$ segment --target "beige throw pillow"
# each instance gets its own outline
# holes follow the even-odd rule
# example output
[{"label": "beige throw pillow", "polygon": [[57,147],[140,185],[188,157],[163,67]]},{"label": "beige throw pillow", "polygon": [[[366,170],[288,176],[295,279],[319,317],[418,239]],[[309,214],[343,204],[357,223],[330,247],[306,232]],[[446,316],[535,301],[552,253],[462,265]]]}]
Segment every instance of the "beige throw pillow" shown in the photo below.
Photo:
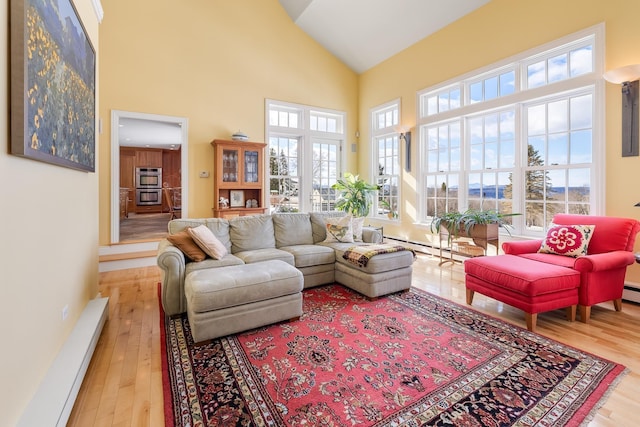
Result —
[{"label": "beige throw pillow", "polygon": [[227,254],[227,250],[223,243],[219,241],[208,227],[204,225],[193,228],[188,228],[188,232],[195,242],[206,254],[215,259],[221,259]]},{"label": "beige throw pillow", "polygon": [[362,237],[365,218],[366,217],[353,217],[352,220],[353,237],[355,242],[361,242],[363,241],[363,237]]},{"label": "beige throw pillow", "polygon": [[187,230],[185,230],[169,235],[167,238],[169,242],[170,242],[183,252],[188,258],[194,261],[203,261],[206,257],[206,253],[196,244]]},{"label": "beige throw pillow", "polygon": [[333,242],[337,242],[350,243],[354,242],[352,223],[352,217],[349,215],[338,218],[326,218],[326,239],[323,241],[328,243]]}]

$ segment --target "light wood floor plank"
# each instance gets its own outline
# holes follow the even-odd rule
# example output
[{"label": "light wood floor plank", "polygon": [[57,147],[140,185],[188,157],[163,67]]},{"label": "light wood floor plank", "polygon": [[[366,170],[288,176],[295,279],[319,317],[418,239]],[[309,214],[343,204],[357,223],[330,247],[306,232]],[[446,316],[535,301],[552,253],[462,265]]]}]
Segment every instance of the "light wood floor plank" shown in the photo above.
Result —
[{"label": "light wood floor plank", "polygon": [[[113,426],[164,427],[164,407],[162,383],[159,311],[157,290],[160,274],[158,267],[141,268],[100,273],[100,290],[102,295],[110,298],[109,306],[110,316],[100,339],[69,421],[68,426]],[[629,370],[590,423],[589,427],[635,427],[640,407],[640,305],[624,302],[622,312],[614,312],[612,302],[593,307],[590,323],[568,322],[563,310],[539,314],[537,333],[625,365]],[[466,306],[463,267],[459,264],[448,264],[438,267],[438,258],[420,254],[414,265],[413,282],[414,286]],[[476,310],[525,328],[524,314],[519,310],[476,293],[472,308]]]}]

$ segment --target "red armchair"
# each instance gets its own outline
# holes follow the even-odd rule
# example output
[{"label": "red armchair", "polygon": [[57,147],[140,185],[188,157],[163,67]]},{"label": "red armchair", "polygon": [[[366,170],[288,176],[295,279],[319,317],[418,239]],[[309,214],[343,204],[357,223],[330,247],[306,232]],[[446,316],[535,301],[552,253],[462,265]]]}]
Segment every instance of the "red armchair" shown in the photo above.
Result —
[{"label": "red armchair", "polygon": [[570,268],[580,272],[579,301],[579,306],[581,321],[586,323],[589,319],[592,305],[607,301],[613,301],[615,310],[619,312],[622,308],[622,297],[626,268],[635,262],[633,251],[636,236],[640,229],[640,222],[633,219],[613,217],[563,214],[556,214],[553,219],[553,224],[564,225],[596,225],[588,247],[587,255],[575,258],[559,255],[537,252],[541,245],[542,240],[535,240],[504,242],[502,246],[505,254],[515,255],[537,261]]}]

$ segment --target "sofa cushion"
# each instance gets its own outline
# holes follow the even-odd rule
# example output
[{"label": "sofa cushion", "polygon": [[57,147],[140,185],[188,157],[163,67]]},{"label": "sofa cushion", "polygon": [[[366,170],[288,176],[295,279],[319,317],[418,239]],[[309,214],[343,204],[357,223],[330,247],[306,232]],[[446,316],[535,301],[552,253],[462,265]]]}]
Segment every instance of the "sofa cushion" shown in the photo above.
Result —
[{"label": "sofa cushion", "polygon": [[502,288],[508,289],[528,297],[554,293],[564,290],[574,289],[580,286],[580,273],[572,269],[539,262],[513,255],[500,255],[471,258],[464,263],[465,273]]},{"label": "sofa cushion", "polygon": [[547,232],[547,234],[540,247],[538,252],[574,257],[582,256],[587,254],[588,246],[594,231],[595,226],[591,225],[561,225],[551,224]]},{"label": "sofa cushion", "polygon": [[345,212],[337,211],[332,211],[330,212],[313,212],[310,214],[310,218],[312,226],[313,244],[318,243],[324,241],[326,238],[326,219],[331,218],[335,218],[347,216]]},{"label": "sofa cushion", "polygon": [[213,233],[220,242],[224,245],[228,252],[231,252],[231,247],[229,222],[227,219],[217,218],[208,218],[206,221],[206,225]]},{"label": "sofa cushion", "polygon": [[309,214],[303,213],[276,213],[272,215],[276,244],[276,248],[298,245],[312,245],[313,241],[312,228]]},{"label": "sofa cushion", "polygon": [[292,254],[295,260],[295,267],[300,268],[321,265],[331,264],[335,263],[335,251],[331,248],[327,246],[317,245],[296,245],[294,246],[285,247],[279,248],[282,250]]},{"label": "sofa cushion", "polygon": [[173,234],[167,236],[168,240],[179,249],[190,259],[194,261],[203,261],[206,257],[206,253],[196,244],[191,236],[186,229]]},{"label": "sofa cushion", "polygon": [[574,268],[576,262],[576,258],[554,254],[533,252],[534,253],[518,254],[517,256],[528,259],[544,263],[567,268]]},{"label": "sofa cushion", "polygon": [[208,255],[212,258],[216,259],[220,259],[227,254],[227,250],[223,244],[218,240],[210,229],[205,225],[201,225],[197,227],[187,229],[188,234],[192,237],[193,241]]},{"label": "sofa cushion", "polygon": [[264,249],[258,249],[247,251],[236,252],[234,255],[239,258],[246,264],[272,260],[281,260],[293,266],[294,264],[294,258],[291,253],[275,248],[266,248]]},{"label": "sofa cushion", "polygon": [[226,254],[222,259],[218,260],[210,258],[206,258],[205,260],[198,262],[191,262],[186,264],[184,273],[185,277],[189,273],[193,271],[207,269],[212,269],[229,266],[236,265],[241,265],[245,263],[238,257],[230,254]]},{"label": "sofa cushion", "polygon": [[231,252],[234,253],[259,249],[275,248],[274,226],[271,215],[255,215],[251,216],[245,216],[233,218],[229,221],[229,233],[231,241]]},{"label": "sofa cushion", "polygon": [[352,218],[350,215],[338,218],[327,218],[325,222],[326,224],[326,237],[324,241],[325,243],[336,242],[341,242],[345,243],[354,241],[352,222]]},{"label": "sofa cushion", "polygon": [[185,294],[190,310],[196,313],[201,313],[248,304],[253,302],[267,300],[285,295],[300,293],[303,288],[303,281],[302,274],[296,269],[282,262],[276,261],[263,263],[224,267],[214,270],[199,270],[188,274],[185,280]]}]

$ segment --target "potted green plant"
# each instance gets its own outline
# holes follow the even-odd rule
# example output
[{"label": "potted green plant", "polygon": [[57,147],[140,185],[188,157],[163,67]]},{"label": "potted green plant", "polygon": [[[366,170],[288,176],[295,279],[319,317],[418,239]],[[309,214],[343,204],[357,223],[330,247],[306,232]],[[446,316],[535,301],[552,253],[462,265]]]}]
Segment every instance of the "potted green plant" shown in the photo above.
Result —
[{"label": "potted green plant", "polygon": [[470,209],[464,212],[448,212],[434,217],[431,223],[431,231],[443,235],[448,235],[448,242],[450,246],[452,238],[463,237],[469,237],[473,239],[482,239],[486,240],[497,239],[499,227],[503,227],[510,234],[511,223],[506,219],[521,214],[517,213],[505,214],[492,210],[481,211],[473,209]]},{"label": "potted green plant", "polygon": [[389,219],[396,219],[398,218],[398,214],[397,210],[393,209],[391,205],[388,200],[383,199],[379,201],[380,206],[387,210],[387,215]]},{"label": "potted green plant", "polygon": [[368,183],[356,175],[346,172],[343,179],[338,179],[336,183],[332,185],[333,189],[338,191],[339,195],[336,201],[335,209],[349,213],[354,216],[359,217],[363,217],[368,215],[374,196],[374,192],[378,190],[378,186]]}]

